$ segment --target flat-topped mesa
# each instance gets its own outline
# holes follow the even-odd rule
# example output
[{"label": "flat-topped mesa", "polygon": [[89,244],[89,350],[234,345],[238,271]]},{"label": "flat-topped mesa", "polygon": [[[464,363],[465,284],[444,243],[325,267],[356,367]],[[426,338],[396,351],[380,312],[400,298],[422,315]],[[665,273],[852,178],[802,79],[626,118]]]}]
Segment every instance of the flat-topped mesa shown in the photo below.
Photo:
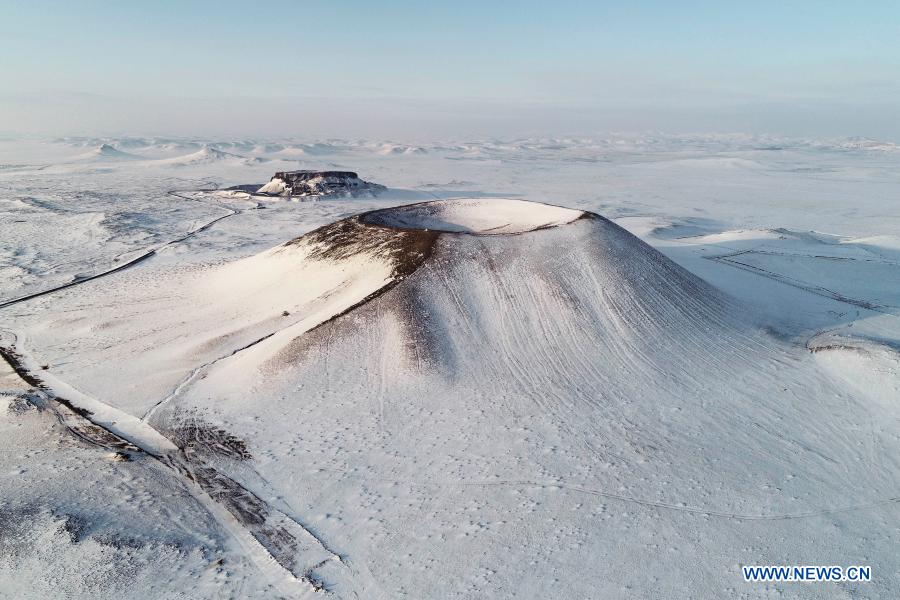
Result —
[{"label": "flat-topped mesa", "polygon": [[270,182],[258,189],[256,193],[261,194],[291,197],[357,196],[364,194],[374,194],[386,188],[384,186],[364,181],[359,178],[357,173],[349,171],[299,170],[293,171],[276,172]]},{"label": "flat-topped mesa", "polygon": [[320,177],[351,178],[358,178],[358,173],[349,171],[311,170],[298,170],[294,171],[275,172],[274,178],[279,179],[291,184],[298,181],[308,181],[315,178]]}]

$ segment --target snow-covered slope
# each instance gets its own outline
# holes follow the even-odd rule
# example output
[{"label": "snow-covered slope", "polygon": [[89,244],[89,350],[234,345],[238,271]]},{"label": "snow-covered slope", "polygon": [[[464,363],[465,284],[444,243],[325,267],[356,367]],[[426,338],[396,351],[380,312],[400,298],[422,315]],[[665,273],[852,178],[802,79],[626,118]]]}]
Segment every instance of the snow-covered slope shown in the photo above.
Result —
[{"label": "snow-covered slope", "polygon": [[159,279],[122,277],[109,290],[119,298],[144,298],[139,304],[124,302],[112,313],[97,313],[89,308],[79,310],[78,326],[61,333],[53,320],[42,319],[27,332],[28,346],[50,346],[71,352],[74,343],[85,351],[85,359],[71,370],[64,367],[58,372],[64,377],[71,377],[85,392],[103,398],[140,417],[202,365],[226,357],[238,349],[283,330],[298,334],[353,306],[391,282],[418,260],[418,238],[427,238],[428,234],[403,233],[375,238],[362,235],[358,222],[350,221],[322,228],[287,244],[214,269],[177,271]]},{"label": "snow-covered slope", "polygon": [[206,145],[198,151],[188,154],[172,158],[160,159],[156,163],[174,166],[182,166],[202,165],[227,162],[238,164],[256,162],[264,162],[265,159],[254,157],[249,158],[221,150],[208,145]]},{"label": "snow-covered slope", "polygon": [[[807,351],[767,335],[739,300],[726,296],[618,226],[595,214],[521,200],[446,200],[374,211],[333,223],[259,255],[149,288],[139,278],[117,291],[118,298],[145,294],[140,307],[79,313],[68,344],[71,361],[54,370],[87,394],[138,417],[226,479],[262,498],[278,498],[279,512],[304,525],[321,542],[271,550],[276,562],[341,596],[434,597],[461,590],[492,597],[582,597],[619,595],[624,584],[645,597],[662,585],[674,595],[716,596],[718,574],[734,572],[743,552],[732,542],[740,532],[757,540],[760,562],[777,561],[783,552],[827,555],[832,533],[804,537],[803,523],[827,520],[861,530],[867,552],[884,557],[890,537],[856,516],[892,506],[898,461],[897,405],[873,405]],[[62,337],[42,323],[24,324],[23,345],[45,352]],[[634,578],[633,564],[679,563],[651,578]],[[320,559],[318,544],[342,560]],[[90,340],[85,332],[99,328],[106,338]],[[198,429],[220,433],[184,436]]]},{"label": "snow-covered slope", "polygon": [[75,161],[90,162],[125,161],[134,160],[142,160],[141,156],[122,151],[108,144],[104,143],[96,148],[88,152],[79,155],[74,158]]}]

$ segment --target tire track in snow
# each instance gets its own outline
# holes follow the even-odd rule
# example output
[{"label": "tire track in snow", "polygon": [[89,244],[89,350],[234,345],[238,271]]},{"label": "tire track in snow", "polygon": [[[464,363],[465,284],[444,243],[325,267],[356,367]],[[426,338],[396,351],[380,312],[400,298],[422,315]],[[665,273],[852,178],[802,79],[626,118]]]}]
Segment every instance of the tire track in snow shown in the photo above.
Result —
[{"label": "tire track in snow", "polygon": [[734,267],[802,290],[810,293],[864,309],[886,314],[892,314],[891,309],[896,307],[874,303],[869,301],[850,297],[824,287],[807,283],[780,273],[772,271],[747,263],[735,259],[735,257],[745,254],[758,253],[752,250],[746,250],[730,254],[715,256],[703,256],[702,258]]},{"label": "tire track in snow", "polygon": [[[656,501],[605,491],[600,489],[553,480],[547,481],[519,480],[469,481],[462,480],[450,481],[417,481],[367,478],[362,481],[375,481],[390,485],[404,485],[414,487],[437,487],[441,489],[452,487],[489,487],[534,488],[549,490],[560,489],[588,495],[596,496],[647,507],[743,521],[774,521],[812,518],[837,514],[859,512],[896,504],[900,504],[900,496],[876,500],[870,502],[797,513],[769,514],[751,514],[720,511],[680,503]],[[348,475],[353,473],[337,469],[320,468],[320,470]]]}]

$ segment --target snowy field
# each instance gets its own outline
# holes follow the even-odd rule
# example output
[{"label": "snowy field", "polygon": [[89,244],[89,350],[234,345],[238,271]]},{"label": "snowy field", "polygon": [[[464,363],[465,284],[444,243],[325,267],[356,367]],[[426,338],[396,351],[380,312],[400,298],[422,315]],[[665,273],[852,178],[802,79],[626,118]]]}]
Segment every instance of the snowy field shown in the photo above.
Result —
[{"label": "snowy field", "polygon": [[[0,141],[0,593],[3,598],[895,598],[900,580],[900,147],[867,139],[805,140],[737,136],[625,136],[408,144],[387,142],[125,138]],[[231,186],[264,185],[277,170],[349,170],[388,189],[376,195],[299,202],[225,190]],[[746,583],[741,565],[871,565],[871,583]]]}]

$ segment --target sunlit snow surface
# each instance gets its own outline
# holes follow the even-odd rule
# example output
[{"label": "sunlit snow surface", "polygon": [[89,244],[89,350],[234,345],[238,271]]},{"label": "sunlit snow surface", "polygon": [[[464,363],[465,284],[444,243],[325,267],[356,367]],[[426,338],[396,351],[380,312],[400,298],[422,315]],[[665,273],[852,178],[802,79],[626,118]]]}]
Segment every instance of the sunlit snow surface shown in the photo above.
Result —
[{"label": "sunlit snow surface", "polygon": [[[614,136],[606,138],[429,143],[271,140],[228,141],[145,138],[0,141],[0,341],[29,383],[0,362],[0,597],[151,598],[294,597],[379,598],[894,597],[898,579],[900,440],[900,148],[867,140],[789,140],[735,136]],[[275,170],[346,169],[390,189],[374,197],[296,202],[222,189],[268,182]],[[766,584],[742,582],[741,564],[872,565],[872,583]]]}]

